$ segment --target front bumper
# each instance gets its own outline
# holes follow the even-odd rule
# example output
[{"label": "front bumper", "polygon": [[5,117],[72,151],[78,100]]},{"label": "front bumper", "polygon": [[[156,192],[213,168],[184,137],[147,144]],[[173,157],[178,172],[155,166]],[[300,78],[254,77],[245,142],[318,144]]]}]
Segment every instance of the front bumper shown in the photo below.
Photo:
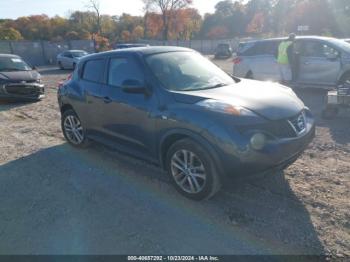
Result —
[{"label": "front bumper", "polygon": [[5,99],[18,100],[36,100],[41,99],[45,97],[45,89],[43,84],[39,83],[9,83],[5,84],[1,84],[0,87],[0,98]]},{"label": "front bumper", "polygon": [[268,141],[264,148],[261,150],[255,150],[251,147],[248,139],[239,147],[232,147],[229,149],[227,145],[225,148],[225,152],[221,154],[221,156],[223,171],[228,177],[239,175],[248,176],[267,172],[275,170],[282,170],[295,162],[313,140],[315,136],[315,124],[313,119],[309,118],[307,124],[307,129],[302,135],[292,138],[278,138]]}]

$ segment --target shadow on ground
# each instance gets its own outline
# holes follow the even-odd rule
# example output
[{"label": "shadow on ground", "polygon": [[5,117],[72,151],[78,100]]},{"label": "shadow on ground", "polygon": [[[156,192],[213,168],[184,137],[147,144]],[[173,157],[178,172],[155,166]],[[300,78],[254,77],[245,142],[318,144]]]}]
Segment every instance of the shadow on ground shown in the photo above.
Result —
[{"label": "shadow on ground", "polygon": [[210,201],[202,202],[194,202],[186,199],[176,193],[158,168],[97,145],[82,151],[74,149],[67,145],[59,145],[32,154],[0,166],[0,237],[1,241],[0,254],[240,254],[323,254],[323,250],[306,209],[290,188],[288,183],[281,174],[247,183],[231,185]]},{"label": "shadow on ground", "polygon": [[48,67],[46,68],[42,68],[38,70],[40,74],[44,76],[55,75],[66,75],[72,73],[72,70],[60,70],[59,68],[55,67]]},{"label": "shadow on ground", "polygon": [[10,110],[14,108],[23,107],[27,106],[33,103],[37,103],[39,101],[29,101],[31,102],[25,101],[20,101],[10,100],[2,99],[4,100],[0,100],[0,112],[6,111]]}]

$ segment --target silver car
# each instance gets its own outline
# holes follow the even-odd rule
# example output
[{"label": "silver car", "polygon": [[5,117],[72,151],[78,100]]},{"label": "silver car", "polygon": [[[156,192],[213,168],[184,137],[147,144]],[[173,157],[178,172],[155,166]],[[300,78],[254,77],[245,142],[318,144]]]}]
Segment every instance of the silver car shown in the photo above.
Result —
[{"label": "silver car", "polygon": [[59,54],[57,57],[57,63],[61,70],[62,69],[74,69],[77,64],[81,58],[89,54],[86,51],[82,50],[69,50]]},{"label": "silver car", "polygon": [[[295,65],[294,63],[295,73],[295,85],[302,87],[319,87],[329,89],[346,82],[350,82],[350,44],[342,40],[333,38],[319,37],[305,37],[297,37],[294,47]],[[237,77],[249,78],[258,80],[281,81],[277,59],[278,46],[285,38],[277,38],[273,39],[261,40],[248,42],[240,45],[237,56],[234,60],[233,72]]]}]

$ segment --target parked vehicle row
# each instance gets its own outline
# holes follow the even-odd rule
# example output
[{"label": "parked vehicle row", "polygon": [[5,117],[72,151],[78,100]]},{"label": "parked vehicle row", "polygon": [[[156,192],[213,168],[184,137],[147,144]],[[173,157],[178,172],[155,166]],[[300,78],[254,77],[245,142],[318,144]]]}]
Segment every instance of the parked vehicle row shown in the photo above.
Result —
[{"label": "parked vehicle row", "polygon": [[81,59],[77,65],[72,77],[58,89],[58,101],[62,117],[61,123],[64,136],[71,145],[78,147],[86,147],[91,139],[100,142],[137,157],[145,159],[161,166],[168,172],[176,189],[187,197],[198,200],[209,198],[215,194],[228,178],[266,172],[272,169],[282,169],[294,162],[313,138],[315,133],[315,125],[311,112],[294,93],[290,88],[274,83],[266,83],[232,77],[224,72],[208,60],[190,49],[171,47],[148,47],[127,49],[91,55]]},{"label": "parked vehicle row", "polygon": [[[295,57],[297,72],[295,86],[320,87],[330,89],[337,85],[342,84],[350,80],[350,44],[342,40],[333,38],[319,37],[297,37],[294,46]],[[237,56],[234,60],[233,74],[239,77],[242,77],[259,80],[281,81],[277,60],[277,52],[279,44],[286,38],[277,38],[271,39],[248,42],[240,45]]]}]

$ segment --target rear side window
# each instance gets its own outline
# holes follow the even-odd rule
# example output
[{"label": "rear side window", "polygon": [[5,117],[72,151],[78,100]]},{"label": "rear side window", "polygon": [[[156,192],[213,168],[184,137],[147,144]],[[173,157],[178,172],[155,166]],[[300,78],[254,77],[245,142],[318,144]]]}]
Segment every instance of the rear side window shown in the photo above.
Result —
[{"label": "rear side window", "polygon": [[85,80],[93,82],[100,83],[103,81],[104,67],[105,63],[103,59],[99,59],[95,60],[91,60],[86,62],[84,66],[82,77]]},{"label": "rear side window", "polygon": [[122,86],[123,82],[126,80],[136,80],[141,83],[144,83],[144,75],[138,64],[132,59],[130,58],[112,58],[110,61],[109,67],[108,80],[108,84],[112,86],[118,87]]},{"label": "rear side window", "polygon": [[275,55],[277,54],[279,42],[277,41],[268,41],[264,42],[258,42],[253,45],[255,46],[253,46],[245,51],[244,51],[243,55],[248,56],[268,55]]}]

